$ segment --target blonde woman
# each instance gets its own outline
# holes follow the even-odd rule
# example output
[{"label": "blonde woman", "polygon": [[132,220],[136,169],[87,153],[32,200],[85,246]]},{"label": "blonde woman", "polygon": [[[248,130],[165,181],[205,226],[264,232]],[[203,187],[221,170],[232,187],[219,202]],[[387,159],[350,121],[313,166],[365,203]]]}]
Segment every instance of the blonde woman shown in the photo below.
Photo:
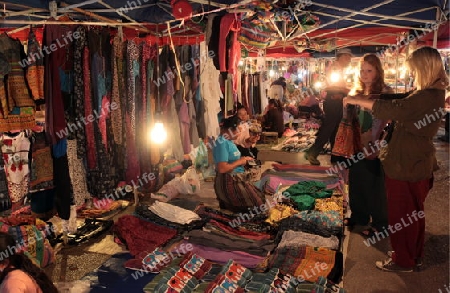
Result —
[{"label": "blonde woman", "polygon": [[388,208],[388,222],[390,229],[379,232],[389,235],[393,251],[388,252],[389,259],[376,262],[376,267],[384,271],[401,272],[412,272],[416,266],[421,265],[424,248],[425,223],[424,202],[433,183],[433,172],[438,168],[432,139],[436,134],[439,128],[445,100],[445,89],[448,85],[448,81],[440,54],[436,49],[429,47],[422,47],[411,54],[407,61],[407,65],[414,76],[416,89],[405,98],[396,100],[366,99],[359,97],[348,97],[344,99],[344,104],[354,104],[372,110],[375,117],[386,120],[390,119],[395,121],[395,127],[387,145],[381,149],[379,157],[384,168]]}]

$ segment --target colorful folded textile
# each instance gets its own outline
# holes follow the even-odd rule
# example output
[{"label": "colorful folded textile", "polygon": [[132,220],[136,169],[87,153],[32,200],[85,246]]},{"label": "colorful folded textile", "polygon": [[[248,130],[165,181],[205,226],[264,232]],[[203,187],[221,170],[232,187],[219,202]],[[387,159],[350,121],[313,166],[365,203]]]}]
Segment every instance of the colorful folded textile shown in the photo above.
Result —
[{"label": "colorful folded textile", "polygon": [[157,247],[161,246],[171,239],[177,234],[177,230],[151,223],[140,219],[131,215],[126,215],[119,218],[115,224],[114,230],[115,230],[120,238],[124,240],[131,254],[135,256],[136,255],[143,251],[151,252]]},{"label": "colorful folded textile", "polygon": [[290,274],[303,280],[312,282],[316,281],[319,276],[322,276],[326,278],[333,268],[335,264],[335,258],[336,252],[332,250],[324,248],[317,248],[306,246],[300,247],[289,247],[277,248],[269,260],[269,267],[278,267],[283,274]]}]

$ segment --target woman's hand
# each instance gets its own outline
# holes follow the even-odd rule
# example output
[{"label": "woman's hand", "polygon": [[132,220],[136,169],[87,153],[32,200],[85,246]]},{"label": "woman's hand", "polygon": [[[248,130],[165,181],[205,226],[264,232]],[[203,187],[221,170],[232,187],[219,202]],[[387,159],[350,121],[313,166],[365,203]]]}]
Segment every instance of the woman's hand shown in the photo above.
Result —
[{"label": "woman's hand", "polygon": [[255,159],[249,156],[243,156],[245,157],[241,157],[239,160],[239,165],[241,165],[242,166],[247,164],[247,161],[250,161]]}]

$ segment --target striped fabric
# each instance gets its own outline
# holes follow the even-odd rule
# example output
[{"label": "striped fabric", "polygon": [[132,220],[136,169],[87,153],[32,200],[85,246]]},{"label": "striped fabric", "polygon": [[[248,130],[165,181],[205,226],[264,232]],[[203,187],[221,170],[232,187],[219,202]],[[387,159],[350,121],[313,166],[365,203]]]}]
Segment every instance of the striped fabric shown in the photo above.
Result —
[{"label": "striped fabric", "polygon": [[235,212],[248,212],[248,208],[252,208],[264,204],[264,194],[251,183],[245,181],[238,175],[232,175],[227,173],[221,174],[216,175],[214,187],[215,191],[220,207]]}]

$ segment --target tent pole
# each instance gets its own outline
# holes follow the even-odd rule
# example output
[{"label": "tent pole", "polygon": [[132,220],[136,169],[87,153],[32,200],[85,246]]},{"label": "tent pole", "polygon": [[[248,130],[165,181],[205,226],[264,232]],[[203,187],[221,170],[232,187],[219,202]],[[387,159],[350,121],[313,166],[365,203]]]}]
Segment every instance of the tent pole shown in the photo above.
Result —
[{"label": "tent pole", "polygon": [[[379,7],[390,3],[394,1],[395,0],[386,0],[382,2],[368,7],[361,10],[361,12],[354,12],[344,17],[351,17],[356,15],[359,13],[365,12]],[[330,25],[335,23],[339,22],[339,19],[336,19],[332,21],[327,23],[322,24],[315,28],[307,32],[301,32],[297,34],[294,35],[294,39],[296,37],[300,37],[307,34],[308,33],[315,31],[319,29]],[[314,2],[314,5],[319,5],[318,3]],[[330,7],[331,6],[325,5],[326,6]]]},{"label": "tent pole", "polygon": [[[438,25],[434,31],[433,36],[433,48],[437,48],[438,31],[439,25]],[[439,7],[437,7],[436,12],[436,22],[439,23],[440,19],[440,15],[441,11]]]},{"label": "tent pole", "polygon": [[[74,7],[71,9],[76,12],[78,12],[98,20],[103,21],[107,23],[114,24],[123,24],[113,20],[112,20],[106,17],[101,16],[91,12],[86,11],[80,8]],[[148,29],[141,27],[135,29],[141,32],[147,33],[151,33],[150,32]],[[68,7],[70,6],[62,1],[61,6],[65,8]],[[142,26],[141,25],[141,24],[136,23],[136,25]],[[123,25],[127,26],[130,24],[125,24]]]},{"label": "tent pole", "polygon": [[[413,18],[398,16],[389,16],[377,13],[370,12],[362,10],[363,11],[358,11],[351,9],[344,8],[331,5],[322,4],[315,2],[314,1],[314,5],[324,8],[327,8],[334,9],[339,11],[348,12],[352,14],[359,15],[369,16],[382,18],[386,20],[397,20],[415,22],[425,24],[435,22],[431,20],[426,20]],[[393,1],[389,1],[387,2],[389,3]],[[383,5],[388,3],[383,3],[382,5]]]},{"label": "tent pole", "polygon": [[[109,4],[105,3],[101,0],[98,0],[98,3],[110,9],[113,9],[118,14],[122,17],[134,23],[137,23],[137,21],[128,16],[123,13],[122,13],[120,9],[115,9],[111,6]],[[143,27],[142,25],[141,27],[145,29],[144,25]],[[85,11],[87,11],[86,9]]]},{"label": "tent pole", "polygon": [[[408,15],[425,11],[432,9],[434,9],[434,7],[430,7],[432,8],[425,8],[411,11],[400,14],[397,16],[404,16]],[[360,27],[364,25],[364,24],[360,23],[362,24],[357,24],[347,27],[338,29],[337,32],[343,31],[348,29]],[[320,34],[314,37],[317,38],[322,37],[329,34],[334,33],[334,31],[332,32],[327,32]],[[374,20],[371,22],[372,24],[380,22],[383,19],[378,19],[380,20]],[[416,28],[414,29],[419,29],[417,28]],[[347,20],[347,17],[346,18]]]}]

